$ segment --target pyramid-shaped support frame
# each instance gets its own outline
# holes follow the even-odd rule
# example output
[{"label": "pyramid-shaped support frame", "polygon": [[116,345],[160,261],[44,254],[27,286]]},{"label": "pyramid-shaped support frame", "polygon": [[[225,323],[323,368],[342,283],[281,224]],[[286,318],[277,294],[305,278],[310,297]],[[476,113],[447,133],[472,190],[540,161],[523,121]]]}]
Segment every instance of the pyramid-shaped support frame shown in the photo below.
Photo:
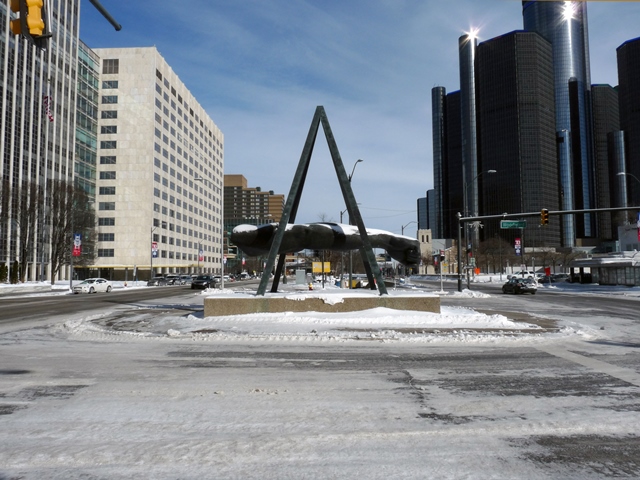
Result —
[{"label": "pyramid-shaped support frame", "polygon": [[[283,239],[287,224],[294,223],[307,174],[320,122],[323,128],[350,220],[357,226],[363,245],[360,251],[371,289],[375,291],[376,285],[381,296],[388,293],[377,262],[361,215],[333,135],[323,106],[317,106],[306,141],[276,233],[271,246],[267,262],[258,288],[257,295],[264,295],[269,281],[269,272],[273,271],[276,259]],[[281,254],[279,258],[271,290],[272,294],[277,291],[285,260],[285,254]]]}]

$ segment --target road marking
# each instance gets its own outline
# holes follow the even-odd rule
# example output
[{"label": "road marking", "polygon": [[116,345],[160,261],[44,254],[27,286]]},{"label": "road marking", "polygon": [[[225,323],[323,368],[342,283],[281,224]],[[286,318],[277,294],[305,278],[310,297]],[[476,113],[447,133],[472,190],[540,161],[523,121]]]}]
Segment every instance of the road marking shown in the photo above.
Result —
[{"label": "road marking", "polygon": [[604,373],[611,376],[636,386],[640,387],[640,374],[633,370],[628,368],[618,366],[598,360],[594,358],[588,357],[559,348],[553,347],[547,347],[537,346],[536,349],[554,356],[565,359],[572,362],[586,367],[601,373]]}]

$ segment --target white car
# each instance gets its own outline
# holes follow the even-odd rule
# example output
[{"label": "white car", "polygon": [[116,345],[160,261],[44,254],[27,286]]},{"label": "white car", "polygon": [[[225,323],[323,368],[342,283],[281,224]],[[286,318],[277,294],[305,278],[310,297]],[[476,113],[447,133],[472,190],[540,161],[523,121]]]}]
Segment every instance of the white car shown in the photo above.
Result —
[{"label": "white car", "polygon": [[84,293],[91,293],[104,292],[109,293],[112,289],[112,284],[108,280],[101,278],[89,278],[78,284],[73,287],[73,294]]}]

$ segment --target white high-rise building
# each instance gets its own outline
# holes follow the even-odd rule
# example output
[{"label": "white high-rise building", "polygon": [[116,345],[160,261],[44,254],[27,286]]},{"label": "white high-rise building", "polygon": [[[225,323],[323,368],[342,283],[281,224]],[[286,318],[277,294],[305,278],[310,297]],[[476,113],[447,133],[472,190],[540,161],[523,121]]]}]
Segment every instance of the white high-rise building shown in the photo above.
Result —
[{"label": "white high-rise building", "polygon": [[[73,182],[75,161],[76,109],[76,95],[79,43],[78,39],[80,0],[57,0],[46,17],[48,30],[52,35],[45,43],[47,48],[39,49],[22,37],[14,35],[11,29],[11,23],[18,15],[10,10],[8,1],[0,2],[0,168],[2,175],[0,186],[0,262],[10,269],[19,264],[21,280],[51,279],[53,275],[50,268],[51,242],[51,213],[44,200],[49,200],[52,192],[46,187],[53,181]],[[38,197],[26,195],[29,201],[35,200],[27,212],[20,202],[20,194],[34,188],[38,193]],[[66,277],[69,269],[63,268],[55,274],[57,278]]]},{"label": "white high-rise building", "polygon": [[156,47],[93,49],[100,59],[100,77],[98,133],[98,158],[96,188],[96,212],[98,219],[97,257],[91,269],[98,269],[100,275],[110,278],[135,278],[145,280],[152,274],[173,273],[222,272],[222,235],[224,140],[223,134],[156,49]]}]

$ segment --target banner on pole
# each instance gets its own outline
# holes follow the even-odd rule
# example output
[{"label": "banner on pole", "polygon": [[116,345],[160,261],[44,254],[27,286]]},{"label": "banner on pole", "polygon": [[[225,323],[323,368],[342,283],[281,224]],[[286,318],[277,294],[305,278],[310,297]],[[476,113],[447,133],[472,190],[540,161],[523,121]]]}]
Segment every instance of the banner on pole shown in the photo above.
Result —
[{"label": "banner on pole", "polygon": [[75,258],[81,256],[82,251],[82,247],[81,234],[77,233],[74,233],[73,249],[72,254]]}]

